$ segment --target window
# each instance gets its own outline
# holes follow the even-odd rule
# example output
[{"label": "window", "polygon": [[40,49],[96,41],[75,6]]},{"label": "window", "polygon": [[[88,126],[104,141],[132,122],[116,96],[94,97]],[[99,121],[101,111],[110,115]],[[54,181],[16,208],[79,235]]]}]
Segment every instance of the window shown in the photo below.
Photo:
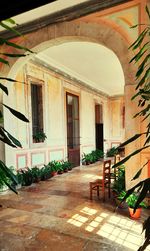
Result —
[{"label": "window", "polygon": [[42,142],[45,140],[40,137],[40,136],[43,132],[43,108],[42,91],[42,85],[34,83],[31,83],[31,97],[32,115],[32,132],[33,142]]}]

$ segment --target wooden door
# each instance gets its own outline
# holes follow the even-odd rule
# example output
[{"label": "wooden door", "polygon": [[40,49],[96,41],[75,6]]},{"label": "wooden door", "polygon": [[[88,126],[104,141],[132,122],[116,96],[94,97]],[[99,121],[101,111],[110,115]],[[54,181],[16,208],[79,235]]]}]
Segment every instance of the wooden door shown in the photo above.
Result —
[{"label": "wooden door", "polygon": [[96,149],[99,149],[103,151],[103,141],[104,143],[103,134],[103,116],[102,105],[98,104],[96,104],[95,107],[95,137],[96,145]]},{"label": "wooden door", "polygon": [[74,166],[79,166],[80,164],[80,137],[79,118],[79,97],[75,95],[68,93],[66,95],[67,119],[67,145],[68,155],[68,159],[73,165]]}]

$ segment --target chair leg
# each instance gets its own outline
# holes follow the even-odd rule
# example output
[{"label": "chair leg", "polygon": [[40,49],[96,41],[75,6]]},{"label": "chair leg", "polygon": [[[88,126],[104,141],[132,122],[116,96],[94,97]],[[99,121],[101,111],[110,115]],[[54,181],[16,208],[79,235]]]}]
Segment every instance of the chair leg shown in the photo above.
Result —
[{"label": "chair leg", "polygon": [[99,199],[99,186],[97,186],[97,196]]},{"label": "chair leg", "polygon": [[92,185],[90,183],[90,200],[94,199],[92,197]]},{"label": "chair leg", "polygon": [[102,187],[102,194],[103,202],[105,202],[105,187]]},{"label": "chair leg", "polygon": [[111,183],[111,179],[109,179],[108,184],[108,198],[112,197],[111,196],[110,189]]}]

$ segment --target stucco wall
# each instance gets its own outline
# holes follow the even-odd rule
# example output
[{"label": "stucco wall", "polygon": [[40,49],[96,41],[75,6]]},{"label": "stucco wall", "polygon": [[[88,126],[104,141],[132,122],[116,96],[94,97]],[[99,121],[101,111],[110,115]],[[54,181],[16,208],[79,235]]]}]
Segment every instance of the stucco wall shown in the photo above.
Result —
[{"label": "stucco wall", "polygon": [[[10,93],[12,106],[24,114],[29,118],[30,123],[25,123],[13,117],[11,117],[9,112],[6,112],[5,121],[8,130],[17,138],[21,141],[23,148],[21,149],[13,149],[8,146],[6,148],[6,162],[8,166],[12,165],[17,168],[21,168],[27,166],[31,167],[36,165],[40,166],[47,163],[52,160],[59,160],[67,158],[67,138],[66,115],[66,91],[79,96],[80,135],[80,154],[82,159],[83,152],[87,153],[95,149],[95,104],[102,104],[103,110],[104,136],[105,141],[104,144],[105,153],[112,145],[112,143],[117,141],[121,142],[123,139],[123,135],[120,120],[119,120],[122,102],[122,98],[117,98],[111,101],[108,97],[104,97],[84,88],[78,86],[72,81],[67,80],[53,72],[50,71],[42,66],[31,63],[28,63],[17,73],[16,78],[19,82],[13,85]],[[43,108],[44,132],[46,133],[47,139],[42,143],[32,143],[32,119],[31,108],[30,85],[30,80],[40,81],[43,86]],[[111,115],[115,122],[115,126],[119,132],[119,138],[118,134],[112,135],[112,130]],[[13,119],[13,128],[11,122]],[[112,111],[114,111],[113,116]]]},{"label": "stucco wall", "polygon": [[[4,144],[1,140],[0,143],[0,160],[4,161],[5,159],[5,157]],[[3,111],[3,106],[1,104],[3,100],[3,93],[1,89],[0,90],[0,110]],[[0,125],[3,126],[3,119],[0,120]]]}]

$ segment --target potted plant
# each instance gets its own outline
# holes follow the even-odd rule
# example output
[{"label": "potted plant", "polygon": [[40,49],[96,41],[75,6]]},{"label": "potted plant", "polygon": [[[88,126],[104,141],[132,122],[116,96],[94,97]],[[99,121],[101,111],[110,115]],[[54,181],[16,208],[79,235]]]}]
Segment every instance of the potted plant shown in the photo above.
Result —
[{"label": "potted plant", "polygon": [[39,168],[37,167],[33,167],[31,170],[33,178],[33,184],[35,182],[36,183],[40,181],[41,177],[41,172]]},{"label": "potted plant", "polygon": [[86,163],[84,164],[88,165],[90,164],[93,163],[93,158],[91,154],[92,153],[84,154],[86,153],[83,154],[82,163]]},{"label": "potted plant", "polygon": [[113,147],[109,149],[106,154],[107,157],[113,157],[118,153],[118,149],[115,148],[117,147]]},{"label": "potted plant", "polygon": [[49,180],[47,179],[51,178],[52,174],[51,173],[51,167],[49,165],[48,163],[48,165],[44,165],[40,170],[40,176],[42,181]]},{"label": "potted plant", "polygon": [[[131,218],[136,219],[140,218],[141,214],[142,207],[145,208],[147,208],[147,206],[145,202],[143,201],[140,203],[138,207],[135,211],[134,213],[134,208],[138,199],[139,196],[138,195],[136,192],[133,192],[133,193],[129,195],[126,199],[126,203],[127,203],[130,215]],[[123,191],[119,194],[118,199],[122,201],[123,201],[124,197],[125,197],[126,193],[127,192]]]},{"label": "potted plant", "polygon": [[72,164],[68,161],[62,161],[62,167],[64,171],[65,172],[73,170],[72,169]]},{"label": "potted plant", "polygon": [[125,202],[121,204],[120,205],[120,200],[118,198],[119,194],[123,191],[125,191],[125,166],[123,165],[121,166],[119,166],[117,172],[117,176],[116,180],[114,180],[112,189],[113,193],[114,199],[118,207],[123,209],[127,207],[126,203]]},{"label": "potted plant", "polygon": [[20,178],[22,181],[22,185],[25,186],[30,186],[31,185],[33,181],[33,177],[31,169],[27,167],[27,168],[19,170],[20,175],[21,174]]},{"label": "potted plant", "polygon": [[39,143],[40,142],[44,142],[47,137],[45,133],[41,130],[39,131],[37,131],[34,135],[33,133],[33,138],[34,142]]},{"label": "potted plant", "polygon": [[63,167],[61,162],[57,162],[56,167],[57,165],[57,167],[58,172],[57,170],[58,174],[63,174],[64,172]]},{"label": "potted plant", "polygon": [[49,162],[48,166],[49,164],[50,168],[52,176],[56,176],[58,172],[58,166],[56,161],[55,160],[50,162]]}]

